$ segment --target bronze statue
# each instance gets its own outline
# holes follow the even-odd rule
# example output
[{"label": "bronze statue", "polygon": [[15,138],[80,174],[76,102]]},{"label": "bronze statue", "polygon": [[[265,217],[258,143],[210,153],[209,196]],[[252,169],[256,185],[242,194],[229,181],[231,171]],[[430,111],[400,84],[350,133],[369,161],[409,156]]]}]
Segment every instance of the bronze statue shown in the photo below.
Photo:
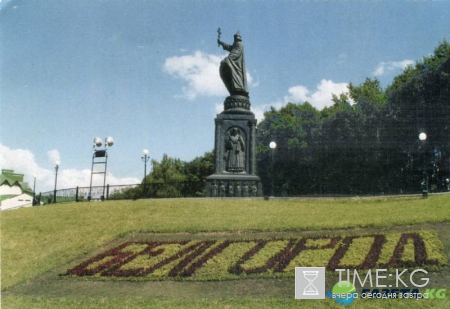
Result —
[{"label": "bronze statue", "polygon": [[244,58],[244,47],[242,43],[242,39],[240,34],[238,31],[234,36],[234,43],[230,45],[220,41],[220,33],[221,35],[220,28],[218,30],[218,37],[217,42],[219,46],[222,45],[223,49],[230,52],[228,56],[221,61],[220,68],[220,75],[230,95],[239,95],[248,97],[249,93],[248,92],[245,61]]},{"label": "bronze statue", "polygon": [[234,35],[234,43],[229,45],[221,41],[222,29],[218,28],[217,44],[230,53],[220,62],[220,76],[230,95],[226,97],[223,103],[224,109],[215,119],[214,174],[207,177],[207,193],[211,196],[220,196],[239,197],[262,196],[261,178],[257,175],[256,162],[256,152],[257,120],[251,108],[247,82],[247,77],[242,38],[239,32]]}]

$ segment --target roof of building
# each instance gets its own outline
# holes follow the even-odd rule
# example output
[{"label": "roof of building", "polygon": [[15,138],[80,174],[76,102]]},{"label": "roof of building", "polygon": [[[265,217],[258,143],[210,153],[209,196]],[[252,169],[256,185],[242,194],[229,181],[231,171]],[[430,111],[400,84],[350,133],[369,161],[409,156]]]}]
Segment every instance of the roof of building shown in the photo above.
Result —
[{"label": "roof of building", "polygon": [[2,172],[0,176],[0,185],[6,184],[11,187],[15,185],[17,185],[21,187],[23,193],[33,194],[33,190],[29,187],[27,183],[23,181],[24,175],[18,173],[14,173],[14,170],[6,169],[2,169]]}]

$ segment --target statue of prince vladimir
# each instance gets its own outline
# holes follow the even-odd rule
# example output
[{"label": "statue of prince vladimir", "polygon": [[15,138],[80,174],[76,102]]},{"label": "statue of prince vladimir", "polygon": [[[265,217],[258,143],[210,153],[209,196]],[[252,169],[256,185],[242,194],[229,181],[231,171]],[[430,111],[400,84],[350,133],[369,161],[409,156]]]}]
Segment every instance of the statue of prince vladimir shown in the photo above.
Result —
[{"label": "statue of prince vladimir", "polygon": [[221,61],[220,68],[220,75],[230,95],[239,95],[243,96],[248,97],[249,94],[247,84],[246,68],[245,64],[244,55],[244,47],[242,43],[242,39],[240,34],[238,31],[234,36],[234,43],[230,45],[223,42],[218,38],[217,43],[222,46],[224,50],[226,50],[230,52],[228,56]]}]

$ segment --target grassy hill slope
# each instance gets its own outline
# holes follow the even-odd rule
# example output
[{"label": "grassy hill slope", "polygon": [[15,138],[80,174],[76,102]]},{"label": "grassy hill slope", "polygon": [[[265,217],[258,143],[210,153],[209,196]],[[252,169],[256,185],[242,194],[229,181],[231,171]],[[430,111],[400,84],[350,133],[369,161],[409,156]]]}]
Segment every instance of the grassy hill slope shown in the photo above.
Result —
[{"label": "grassy hill slope", "polygon": [[[277,232],[307,230],[326,230],[388,227],[427,223],[450,222],[450,195],[439,195],[424,199],[417,197],[389,198],[301,199],[248,200],[240,199],[177,199],[97,202],[72,204],[63,204],[1,212],[2,252],[2,291],[14,290],[14,286],[24,284],[43,273],[60,268],[81,255],[90,253],[97,248],[119,237],[138,232],[170,233],[230,232],[243,233],[254,231]],[[113,301],[109,296],[100,301],[97,298],[91,302],[88,298],[74,299],[69,296],[66,300],[57,300],[63,303],[62,308],[96,307],[115,308],[113,303],[131,308],[150,307],[157,299],[144,301],[145,305],[138,305],[142,300],[128,300],[124,299]],[[44,309],[54,300],[47,299],[31,300],[24,296],[6,294],[6,299],[12,307],[21,306],[28,307],[26,303],[41,304]],[[193,300],[187,305],[181,300],[167,300],[158,304],[169,308],[188,307],[198,302],[199,307],[215,307],[216,300]],[[261,300],[258,307],[278,307],[269,300]],[[236,307],[249,305],[245,301],[235,300]],[[286,300],[278,300],[289,306],[296,303]],[[203,298],[200,290],[197,298]]]}]

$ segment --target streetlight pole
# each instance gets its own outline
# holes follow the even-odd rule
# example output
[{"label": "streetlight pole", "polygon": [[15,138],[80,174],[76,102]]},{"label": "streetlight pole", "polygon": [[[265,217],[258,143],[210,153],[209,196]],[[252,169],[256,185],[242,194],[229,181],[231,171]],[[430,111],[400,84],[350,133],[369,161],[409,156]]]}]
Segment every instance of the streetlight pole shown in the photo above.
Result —
[{"label": "streetlight pole", "polygon": [[143,188],[143,193],[145,199],[147,195],[146,188],[146,184],[147,166],[147,162],[149,161],[150,157],[148,156],[149,152],[147,149],[144,149],[143,152],[144,156],[142,157],[141,158],[144,163],[144,171]]},{"label": "streetlight pole", "polygon": [[274,197],[274,153],[277,146],[277,145],[273,140],[271,143],[270,141],[269,147],[271,150],[271,197]]},{"label": "streetlight pole", "polygon": [[36,185],[36,175],[33,175],[34,179],[33,192],[33,197],[32,206],[35,206],[36,202],[35,204],[36,195],[35,191]]},{"label": "streetlight pole", "polygon": [[419,140],[422,141],[423,147],[423,178],[424,176],[423,185],[424,183],[423,192],[423,198],[427,198],[428,196],[428,177],[426,159],[425,142],[427,139],[427,134],[424,132],[423,132],[419,134]]},{"label": "streetlight pole", "polygon": [[59,161],[55,161],[55,180],[54,195],[54,199],[53,203],[56,203],[57,184],[57,179],[60,162]]}]

